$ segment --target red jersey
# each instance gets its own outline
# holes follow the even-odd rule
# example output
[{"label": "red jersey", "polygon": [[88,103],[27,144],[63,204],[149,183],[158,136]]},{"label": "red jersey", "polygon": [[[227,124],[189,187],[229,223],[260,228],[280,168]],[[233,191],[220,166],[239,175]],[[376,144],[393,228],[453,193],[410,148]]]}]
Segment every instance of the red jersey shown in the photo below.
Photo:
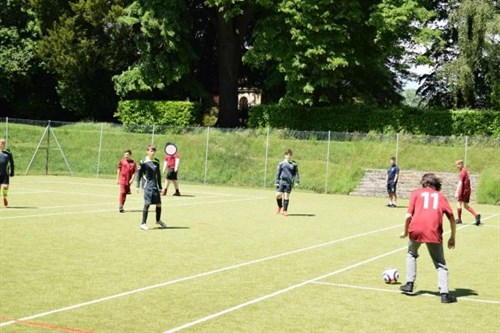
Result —
[{"label": "red jersey", "polygon": [[165,160],[167,164],[167,168],[170,169],[174,169],[175,167],[175,161],[176,159],[180,159],[180,155],[177,153],[173,154],[175,155],[167,155],[165,156]]},{"label": "red jersey", "polygon": [[119,161],[118,167],[119,171],[119,180],[120,184],[129,184],[130,181],[132,177],[136,172],[137,170],[137,166],[134,160],[130,159],[128,160],[124,158]]},{"label": "red jersey", "polygon": [[421,188],[411,193],[409,205],[407,213],[412,216],[408,231],[411,240],[422,243],[442,243],[442,235],[443,231],[442,226],[442,222],[443,214],[446,214],[448,217],[453,215],[453,211],[446,197],[438,191],[431,188]]},{"label": "red jersey", "polygon": [[468,170],[464,167],[460,170],[459,175],[459,179],[462,183],[460,188],[459,191],[459,197],[463,196],[470,195],[471,191],[471,187],[469,174]]}]

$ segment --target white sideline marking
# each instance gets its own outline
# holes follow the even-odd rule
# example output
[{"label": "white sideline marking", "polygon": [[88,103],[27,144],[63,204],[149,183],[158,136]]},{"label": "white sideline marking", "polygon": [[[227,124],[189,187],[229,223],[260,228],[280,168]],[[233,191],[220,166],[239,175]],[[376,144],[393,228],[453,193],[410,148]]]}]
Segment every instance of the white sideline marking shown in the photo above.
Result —
[{"label": "white sideline marking", "polygon": [[365,236],[370,235],[400,227],[401,223],[393,226],[379,229],[347,237],[318,244],[311,246],[290,251],[271,256],[266,257],[237,264],[210,271],[205,272],[165,282],[137,289],[128,291],[105,297],[69,306],[62,308],[41,313],[21,318],[14,321],[8,321],[0,324],[0,327],[10,325],[16,323],[16,321],[23,321],[35,319],[53,314],[67,311],[94,304],[130,295],[137,293],[154,289],[178,283],[227,271],[267,261],[323,247],[333,244]]},{"label": "white sideline marking", "polygon": [[407,246],[405,246],[368,259],[349,266],[343,268],[297,284],[291,286],[277,291],[235,306],[213,314],[168,330],[163,333],[171,333],[179,331],[196,325],[218,317],[231,312],[238,310],[242,308],[268,299],[282,294],[301,287],[305,285],[310,284],[317,281],[343,272],[352,269],[379,259],[407,249]]},{"label": "white sideline marking", "polygon": [[[75,212],[71,211],[54,213],[39,214],[29,215],[21,215],[6,217],[2,217],[1,221],[11,219],[30,218],[35,217],[58,216],[65,215],[75,215],[90,214],[108,212],[115,212],[117,211],[116,207],[111,209],[106,209],[86,211]],[[176,207],[196,205],[201,205],[219,203],[224,203],[244,201],[253,200],[262,200],[268,198],[262,197],[245,197],[247,198],[235,199],[229,200],[225,199],[213,201],[200,201],[187,203],[183,204],[178,204],[170,205],[167,207]],[[61,206],[59,208],[74,207],[72,206]],[[106,203],[106,205],[111,205],[111,203]],[[51,208],[58,208],[55,206]],[[93,203],[92,206],[96,206]],[[88,204],[84,206],[89,206]]]},{"label": "white sideline marking", "polygon": [[[329,273],[297,284],[260,297],[221,311],[201,318],[199,319],[165,331],[164,333],[173,333],[196,325],[202,323],[248,306],[268,299],[282,294],[301,287],[305,285],[317,282],[317,281],[343,272],[363,265],[406,249],[408,248],[405,246],[368,259]],[[464,225],[457,228],[457,231],[470,226],[471,225]],[[485,218],[484,220],[494,217],[495,215]],[[448,230],[445,234],[449,234]]]},{"label": "white sideline marking", "polygon": [[[391,290],[380,288],[376,288],[360,286],[344,284],[333,283],[327,282],[321,282],[315,281],[314,284],[324,285],[331,286],[346,288],[366,290],[373,291],[402,294],[402,292],[398,290]],[[469,298],[463,297],[456,297],[461,301],[468,301],[484,303],[500,304],[500,301]],[[439,297],[435,295],[426,293],[418,294],[418,296]]]}]

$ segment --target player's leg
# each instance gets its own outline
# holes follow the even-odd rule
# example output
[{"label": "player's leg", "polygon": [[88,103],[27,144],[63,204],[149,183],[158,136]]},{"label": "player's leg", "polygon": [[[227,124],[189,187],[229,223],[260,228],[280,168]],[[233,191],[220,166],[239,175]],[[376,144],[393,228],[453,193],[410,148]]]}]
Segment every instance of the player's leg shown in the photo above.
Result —
[{"label": "player's leg", "polygon": [[462,222],[462,210],[463,202],[460,200],[458,200],[457,203],[457,215],[456,224],[461,224]]},{"label": "player's leg", "polygon": [[174,192],[173,196],[181,196],[179,189],[178,180],[178,172],[174,171],[172,171],[171,178],[170,178],[172,183],[173,183],[175,190],[175,194]]},{"label": "player's leg", "polygon": [[417,273],[417,259],[419,255],[418,252],[421,243],[409,240],[407,253],[406,258],[406,284],[400,287],[401,291],[409,293],[413,292],[414,284],[416,279]]},{"label": "player's leg", "polygon": [[387,184],[387,190],[389,201],[387,205],[387,207],[392,207],[393,202],[392,201],[392,195],[391,184]]},{"label": "player's leg", "polygon": [[284,193],[283,200],[283,215],[288,216],[288,205],[289,207],[290,196],[291,188],[287,188]]},{"label": "player's leg", "polygon": [[167,194],[168,186],[169,183],[168,176],[165,178],[164,187],[164,188],[162,192],[162,196],[165,196]]},{"label": "player's leg", "polygon": [[141,229],[146,230],[148,230],[149,229],[147,225],[148,212],[150,205],[145,203],[143,209],[142,214]]},{"label": "player's leg", "polygon": [[279,184],[276,194],[276,201],[277,205],[276,212],[278,214],[280,213],[283,207],[283,193],[280,185]]},{"label": "player's leg", "polygon": [[[5,179],[4,182],[1,186],[1,190],[3,198],[3,205],[6,207],[8,207],[9,204],[8,199],[8,194],[9,186],[8,182],[6,183],[5,184]],[[5,178],[8,179],[8,177]]]},{"label": "player's leg", "polygon": [[393,197],[392,199],[393,205],[391,206],[396,207],[397,207],[397,195],[396,186],[398,185],[394,184],[393,187],[392,197]]},{"label": "player's leg", "polygon": [[481,223],[481,215],[479,214],[470,206],[468,201],[464,201],[463,204],[464,208],[472,214],[475,218],[475,224],[478,225]]},{"label": "player's leg", "polygon": [[156,212],[156,225],[157,223],[160,227],[161,228],[167,228],[167,225],[161,220],[162,206],[161,204],[157,204],[156,207],[155,214]]},{"label": "player's leg", "polygon": [[449,303],[456,302],[456,297],[452,296],[449,292],[448,279],[448,270],[445,259],[443,247],[442,243],[426,243],[427,247],[437,272],[439,293],[441,294],[441,303]]}]

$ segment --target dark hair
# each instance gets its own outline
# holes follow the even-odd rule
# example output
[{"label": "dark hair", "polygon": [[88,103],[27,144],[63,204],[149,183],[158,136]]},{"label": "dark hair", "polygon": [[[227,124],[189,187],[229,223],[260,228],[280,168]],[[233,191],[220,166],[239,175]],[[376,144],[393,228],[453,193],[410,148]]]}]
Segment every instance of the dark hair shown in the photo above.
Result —
[{"label": "dark hair", "polygon": [[285,150],[285,153],[283,154],[287,155],[288,154],[293,155],[292,150],[290,149]]},{"label": "dark hair", "polygon": [[431,173],[428,173],[424,174],[420,182],[423,187],[427,187],[432,188],[438,191],[442,190],[441,189],[442,184],[441,179],[438,178],[435,174]]},{"label": "dark hair", "polygon": [[124,149],[124,153],[128,153],[129,155],[133,155],[132,154],[131,150],[127,150],[129,149],[125,150]]},{"label": "dark hair", "polygon": [[156,151],[156,148],[153,144],[149,144],[147,147],[147,151],[151,150]]}]

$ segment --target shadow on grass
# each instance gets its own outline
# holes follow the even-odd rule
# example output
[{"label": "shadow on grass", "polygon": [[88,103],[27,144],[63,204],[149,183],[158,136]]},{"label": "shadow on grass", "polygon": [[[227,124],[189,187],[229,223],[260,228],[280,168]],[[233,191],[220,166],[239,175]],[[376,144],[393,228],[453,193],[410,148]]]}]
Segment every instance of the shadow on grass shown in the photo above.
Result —
[{"label": "shadow on grass", "polygon": [[302,217],[300,216],[305,217],[314,217],[317,215],[313,214],[305,214],[307,213],[302,214],[298,213],[300,214],[288,214],[288,217],[295,217],[293,216]]},{"label": "shadow on grass", "polygon": [[161,230],[159,231],[168,230],[185,229],[190,229],[190,227],[178,227],[172,226],[174,227],[167,226],[166,228],[158,227],[157,227],[153,229],[153,228],[150,230]]},{"label": "shadow on grass", "polygon": [[[456,288],[454,292],[451,293],[457,297],[475,296],[480,295],[477,292],[471,289],[463,288]],[[414,293],[402,293],[408,296],[417,296],[427,294],[427,295],[440,296],[440,294],[438,291],[420,290]]]}]

